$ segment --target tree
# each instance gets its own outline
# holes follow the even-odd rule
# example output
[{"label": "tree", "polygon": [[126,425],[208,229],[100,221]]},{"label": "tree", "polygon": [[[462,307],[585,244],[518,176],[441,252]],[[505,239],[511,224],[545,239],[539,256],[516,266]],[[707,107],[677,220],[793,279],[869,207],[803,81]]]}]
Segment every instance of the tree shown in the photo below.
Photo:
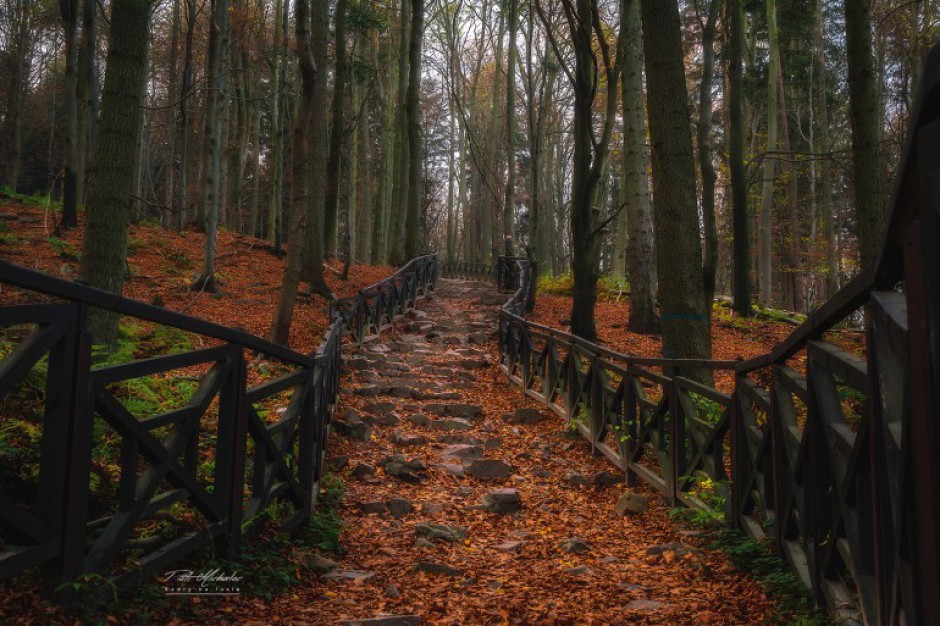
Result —
[{"label": "tree", "polygon": [[[711,339],[708,307],[702,275],[702,252],[697,209],[694,159],[677,0],[642,0],[642,23],[647,82],[648,113],[652,151],[653,197],[663,357],[706,359],[711,357]],[[690,368],[686,375],[710,383],[710,373],[699,368]]]},{"label": "tree", "polygon": [[767,85],[767,137],[763,171],[762,197],[759,218],[759,298],[761,306],[768,307],[772,304],[773,212],[775,181],[776,154],[771,154],[778,150],[779,99],[778,90],[778,75],[780,71],[780,56],[777,23],[776,0],[766,0],[769,58]]},{"label": "tree", "polygon": [[518,0],[508,0],[507,55],[506,98],[506,131],[507,173],[503,206],[503,223],[504,255],[513,256],[513,227],[515,196],[516,162],[515,153],[515,68],[517,53],[515,40],[518,22]]},{"label": "tree", "polygon": [[738,315],[749,316],[752,311],[752,285],[750,273],[750,243],[748,217],[747,183],[744,162],[743,76],[744,19],[742,0],[728,0],[728,11],[730,26],[730,53],[728,58],[729,92],[729,165],[731,181],[733,246],[733,275],[734,309]]},{"label": "tree", "polygon": [[846,42],[852,135],[852,156],[858,241],[862,265],[867,266],[875,261],[879,253],[884,226],[884,211],[885,203],[882,165],[881,134],[881,110],[873,56],[871,16],[871,0],[845,0]]},{"label": "tree", "polygon": [[[596,0],[578,0],[574,3],[565,0],[564,9],[575,58],[574,71],[565,66],[565,72],[574,91],[573,141],[574,145],[571,184],[571,207],[569,217],[571,232],[571,267],[574,282],[570,332],[589,341],[595,341],[597,337],[595,317],[601,241],[604,227],[614,218],[602,220],[596,205],[598,187],[604,172],[616,114],[619,68],[610,52],[606,31],[602,28]],[[598,68],[603,69],[607,92],[605,111],[599,138],[594,132],[594,105],[597,94]],[[558,58],[562,63],[562,56],[558,51],[558,43],[543,12],[539,9],[540,16]],[[595,43],[600,52],[600,62],[595,55]]]},{"label": "tree", "polygon": [[218,228],[222,203],[221,198],[223,170],[222,165],[222,137],[225,103],[226,73],[226,61],[228,49],[229,0],[212,0],[211,23],[207,69],[207,78],[210,88],[207,93],[205,124],[206,163],[204,169],[201,204],[204,219],[203,228],[205,235],[204,263],[202,272],[193,287],[212,293],[218,291],[215,275],[215,260]]},{"label": "tree", "polygon": [[4,157],[0,163],[0,184],[17,190],[20,176],[24,103],[29,85],[29,77],[32,64],[33,44],[33,10],[31,0],[7,0],[4,21],[5,31],[4,35],[8,47],[3,70],[5,75],[6,91],[5,112],[0,130],[0,148]]},{"label": "tree", "polygon": [[78,0],[60,0],[60,14],[65,36],[66,57],[65,62],[65,92],[66,142],[63,188],[62,216],[59,227],[74,227],[78,225],[77,212],[77,175],[79,142],[78,131],[78,48],[79,44],[78,33]]},{"label": "tree", "polygon": [[409,81],[405,104],[409,147],[407,213],[406,218],[405,259],[413,258],[419,252],[422,230],[421,221],[421,208],[423,196],[423,158],[419,92],[421,80],[421,56],[424,22],[424,0],[412,0],[411,32],[409,44]]},{"label": "tree", "polygon": [[[136,158],[136,144],[141,112],[141,96],[146,66],[150,8],[148,0],[113,0],[106,73],[102,97],[100,128],[88,190],[88,217],[85,231],[80,276],[89,285],[119,294],[122,290],[126,268],[127,232]],[[97,342],[113,345],[117,335],[117,314],[95,310],[89,314],[88,327]]]},{"label": "tree", "polygon": [[704,226],[704,255],[703,274],[706,302],[711,303],[714,297],[718,257],[718,239],[715,212],[715,184],[717,178],[712,160],[710,141],[712,118],[712,83],[714,72],[714,43],[717,20],[721,4],[720,0],[711,0],[706,21],[703,27],[702,44],[703,56],[699,103],[699,119],[697,131],[698,159],[702,190],[702,210]]},{"label": "tree", "polygon": [[347,0],[337,0],[335,14],[335,36],[334,40],[335,58],[335,70],[331,118],[332,124],[329,136],[329,153],[326,171],[326,188],[324,218],[324,249],[328,253],[335,248],[341,177],[341,166],[343,146],[345,135],[346,84],[348,77],[346,46],[346,28]]},{"label": "tree", "polygon": [[[322,65],[317,65],[312,40],[309,0],[295,0],[295,17],[296,51],[301,82],[301,96],[293,132],[293,169],[291,185],[291,207],[287,254],[282,285],[270,335],[272,341],[284,344],[289,343],[289,332],[299,284],[305,269],[312,269],[312,288],[326,289],[322,276],[322,240],[319,232],[321,224],[316,218],[322,218],[322,193],[320,209],[315,208],[316,196],[311,200],[311,192],[323,179],[325,164],[322,157],[317,161],[317,139],[322,139],[325,121],[320,122],[323,129],[317,129],[317,117],[322,117],[325,100],[324,94],[317,95],[318,83],[325,81]],[[324,23],[327,17],[325,3],[316,3],[317,9],[313,23],[318,29],[321,44],[325,43]],[[313,267],[305,268],[305,260],[309,254]]]},{"label": "tree", "polygon": [[[300,169],[295,165],[294,178],[309,176],[309,201],[307,208],[309,215],[306,234],[308,238],[304,255],[304,273],[311,292],[332,300],[333,295],[325,281],[323,273],[324,246],[325,200],[327,153],[321,147],[327,145],[327,62],[329,10],[327,2],[313,2],[311,44],[315,70],[309,107],[312,117],[309,129],[309,144],[303,149],[309,151],[309,174],[306,168]],[[295,143],[298,138],[295,131]],[[300,116],[298,112],[298,125]]]},{"label": "tree", "polygon": [[631,332],[652,333],[659,328],[654,304],[655,298],[656,268],[654,262],[654,243],[653,220],[648,177],[649,154],[647,148],[645,114],[643,100],[643,66],[642,33],[639,0],[622,0],[621,36],[623,55],[623,80],[622,91],[623,113],[623,147],[622,188],[627,238],[625,254],[630,283],[630,307],[628,328]]}]

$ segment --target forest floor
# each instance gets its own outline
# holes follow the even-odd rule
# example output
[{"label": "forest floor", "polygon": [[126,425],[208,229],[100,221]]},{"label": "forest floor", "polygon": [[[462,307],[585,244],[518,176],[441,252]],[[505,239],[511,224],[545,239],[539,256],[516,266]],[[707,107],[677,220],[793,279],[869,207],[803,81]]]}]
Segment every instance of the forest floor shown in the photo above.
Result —
[{"label": "forest floor", "polygon": [[[129,275],[123,288],[126,297],[162,306],[227,326],[237,327],[264,338],[269,334],[283,275],[283,256],[274,254],[270,242],[222,230],[218,235],[217,276],[221,292],[212,294],[190,289],[202,267],[204,236],[191,230],[179,232],[151,224],[131,225],[129,232],[128,257]],[[59,213],[0,198],[0,258],[67,279],[77,278],[84,230],[81,226],[56,234]],[[319,344],[327,325],[328,310],[322,297],[301,294],[298,298],[291,327],[290,346],[301,352],[312,352]],[[336,297],[350,296],[392,274],[396,268],[385,266],[352,265],[348,282],[341,279],[342,260],[327,259],[325,277]]]},{"label": "forest floor", "polygon": [[[739,316],[728,307],[714,306],[712,321],[712,340],[713,358],[717,360],[745,360],[770,352],[797,328],[792,323],[757,317],[746,318]],[[660,335],[632,333],[627,330],[630,305],[628,298],[598,301],[595,316],[598,333],[598,343],[625,354],[649,357],[661,356],[662,343]],[[573,300],[569,296],[540,293],[536,300],[536,308],[527,318],[531,321],[562,330],[568,330]],[[827,333],[825,339],[860,357],[864,350],[864,333],[850,329],[839,329]],[[716,385],[721,391],[730,392],[734,386],[734,377],[732,372],[716,372]],[[801,351],[789,362],[799,372],[805,369],[805,351]]]},{"label": "forest floor", "polygon": [[[763,624],[773,608],[758,582],[736,572],[721,553],[708,550],[698,532],[687,531],[670,520],[667,505],[649,489],[637,489],[650,500],[649,512],[618,517],[613,509],[623,490],[612,466],[592,454],[588,445],[565,430],[559,418],[524,397],[497,369],[497,347],[492,335],[499,296],[485,285],[443,279],[438,296],[420,303],[420,310],[379,342],[348,352],[344,387],[354,391],[341,397],[335,436],[330,447],[330,464],[347,485],[340,509],[343,520],[340,554],[329,554],[328,573],[308,576],[285,593],[268,601],[245,596],[219,606],[188,606],[186,620],[212,621],[237,616],[242,623],[291,624],[332,624],[384,615],[419,615],[428,624]],[[299,552],[298,563],[313,558]]]}]

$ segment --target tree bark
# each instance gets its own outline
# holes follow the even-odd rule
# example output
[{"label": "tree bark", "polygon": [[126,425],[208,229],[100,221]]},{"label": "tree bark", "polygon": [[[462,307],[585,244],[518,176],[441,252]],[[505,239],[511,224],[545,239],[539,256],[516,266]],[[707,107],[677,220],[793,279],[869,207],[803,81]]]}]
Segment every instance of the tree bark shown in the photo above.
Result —
[{"label": "tree bark", "polygon": [[655,251],[652,208],[648,180],[649,154],[647,147],[645,115],[643,100],[643,63],[642,32],[639,0],[624,0],[622,7],[622,30],[624,58],[622,96],[624,126],[623,131],[624,146],[623,151],[622,186],[625,203],[624,214],[626,241],[625,260],[630,282],[630,309],[628,319],[628,330],[638,333],[655,333],[659,327],[655,309],[656,283]]},{"label": "tree bark", "polygon": [[424,228],[421,222],[422,210],[424,153],[423,149],[420,113],[421,53],[423,40],[424,18],[424,0],[412,0],[411,32],[409,43],[409,80],[406,101],[406,116],[408,131],[409,157],[408,170],[408,195],[405,244],[405,261],[414,257],[419,253]]},{"label": "tree bark", "polygon": [[[323,114],[323,109],[318,110],[317,83],[325,79],[322,67],[316,64],[310,26],[311,22],[308,0],[295,0],[295,42],[299,73],[301,77],[301,97],[293,133],[293,169],[291,185],[291,208],[284,276],[270,336],[272,341],[284,344],[289,343],[290,328],[297,290],[304,271],[305,256],[318,251],[309,247],[312,240],[319,240],[319,233],[309,234],[309,230],[317,230],[317,224],[310,222],[319,212],[311,211],[310,189],[315,188],[317,171],[315,162],[317,152],[314,133],[317,117]],[[325,45],[324,23],[326,19],[326,6],[319,7],[313,23]],[[322,257],[317,264],[322,278]],[[319,104],[325,104],[325,98],[319,98]]]},{"label": "tree bark", "polygon": [[65,161],[63,183],[62,216],[59,227],[66,228],[78,226],[77,209],[77,174],[79,141],[78,134],[78,94],[77,90],[78,72],[78,0],[60,0],[60,10],[65,38],[66,57],[65,62]]},{"label": "tree bark", "polygon": [[743,73],[744,19],[742,0],[728,0],[728,10],[730,26],[729,83],[729,112],[730,128],[729,165],[731,181],[733,245],[733,272],[734,310],[738,315],[747,316],[751,315],[752,287],[750,272],[750,245],[746,173],[744,165]]},{"label": "tree bark", "polygon": [[881,143],[882,123],[877,80],[874,64],[872,46],[871,0],[845,0],[846,38],[850,103],[850,116],[852,131],[852,156],[858,240],[862,266],[866,267],[875,261],[880,250],[885,218],[884,214],[885,206]]},{"label": "tree bark", "polygon": [[767,88],[767,139],[763,171],[762,199],[759,220],[759,301],[764,308],[772,305],[773,213],[776,157],[768,153],[777,151],[778,147],[779,101],[777,76],[780,70],[779,45],[776,12],[776,0],[766,0],[768,30],[769,62]]},{"label": "tree bark", "polygon": [[192,287],[213,293],[219,290],[215,277],[215,260],[218,228],[221,209],[222,175],[222,135],[225,109],[226,67],[228,40],[229,5],[228,0],[212,0],[211,24],[207,70],[207,81],[209,85],[206,103],[205,128],[206,161],[202,186],[202,213],[204,217],[204,255],[202,272]]},{"label": "tree bark", "polygon": [[337,0],[335,12],[335,37],[334,41],[335,59],[335,67],[331,119],[331,127],[329,135],[329,154],[326,171],[326,189],[324,219],[324,250],[328,254],[335,249],[339,204],[339,192],[341,185],[341,172],[342,152],[345,135],[346,84],[348,80],[348,73],[346,57],[346,17],[348,0]]},{"label": "tree bark", "polygon": [[[706,22],[703,29],[703,67],[699,98],[699,120],[697,135],[699,168],[702,184],[702,208],[704,228],[704,253],[703,274],[706,302],[710,303],[714,300],[718,255],[718,238],[715,211],[715,193],[716,175],[712,159],[710,141],[712,118],[712,82],[714,74],[714,39],[721,0],[711,0]],[[708,306],[709,316],[712,307]]]},{"label": "tree bark", "polygon": [[[708,309],[702,277],[702,253],[696,198],[695,169],[677,0],[641,0],[647,83],[650,136],[652,145],[653,201],[663,343],[662,352],[665,358],[691,358],[706,359],[712,357]],[[705,383],[711,382],[711,373],[701,368],[689,368],[683,374]]]},{"label": "tree bark", "polygon": [[515,69],[517,53],[515,41],[518,21],[518,0],[508,0],[507,59],[506,94],[506,132],[507,174],[503,204],[503,226],[504,254],[508,256],[513,256],[513,238],[516,170],[515,147]]},{"label": "tree bark", "polygon": [[9,73],[5,78],[7,99],[3,124],[0,128],[0,146],[4,156],[0,161],[0,186],[6,186],[15,192],[18,187],[21,165],[23,109],[29,82],[29,76],[32,64],[32,0],[22,0],[16,4],[10,20],[14,40],[7,44],[12,52],[9,59]]},{"label": "tree bark", "polygon": [[[89,207],[84,239],[80,276],[88,284],[117,294],[121,294],[126,270],[127,232],[136,158],[137,135],[141,113],[141,94],[145,76],[149,25],[149,2],[145,0],[113,0],[106,73],[102,99],[100,130],[88,189]],[[94,309],[89,312],[88,327],[96,342],[113,345],[117,336],[117,314]]]}]

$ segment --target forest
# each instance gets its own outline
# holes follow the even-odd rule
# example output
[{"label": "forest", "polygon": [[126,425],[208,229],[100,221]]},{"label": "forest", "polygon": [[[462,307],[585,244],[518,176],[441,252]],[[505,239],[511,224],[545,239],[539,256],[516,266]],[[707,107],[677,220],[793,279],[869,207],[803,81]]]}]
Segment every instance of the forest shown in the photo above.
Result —
[{"label": "forest", "polygon": [[[887,626],[940,623],[940,426],[940,194],[940,3],[936,0],[58,0],[0,0],[0,623],[32,623],[513,624],[849,624]],[[232,573],[233,586],[190,587],[174,577],[188,571]]]},{"label": "forest", "polygon": [[[226,289],[215,277],[219,229],[264,238],[283,260],[282,286],[269,336],[284,343],[298,289],[332,299],[322,271],[324,257],[362,265],[400,265],[423,250],[437,250],[443,260],[494,264],[498,255],[527,257],[544,278],[571,275],[571,332],[594,340],[597,281],[603,276],[629,284],[631,332],[664,333],[663,355],[709,357],[708,322],[714,297],[731,302],[741,316],[769,308],[804,314],[818,306],[878,256],[886,205],[925,55],[936,38],[939,10],[933,0],[680,0],[665,2],[582,0],[404,0],[400,2],[243,0],[79,1],[3,0],[0,21],[0,184],[6,196],[34,196],[61,207],[57,229],[84,229],[79,277],[89,284],[120,293],[125,272],[128,224],[152,224],[191,233],[203,241],[202,267],[191,287],[209,292]],[[115,324],[95,321],[105,340]]]}]

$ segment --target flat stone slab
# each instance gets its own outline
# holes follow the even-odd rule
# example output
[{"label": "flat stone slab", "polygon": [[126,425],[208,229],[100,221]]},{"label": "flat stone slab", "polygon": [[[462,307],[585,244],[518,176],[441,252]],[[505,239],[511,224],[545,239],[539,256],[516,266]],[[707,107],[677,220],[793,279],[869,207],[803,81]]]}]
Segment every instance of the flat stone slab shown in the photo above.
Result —
[{"label": "flat stone slab", "polygon": [[504,419],[507,423],[515,425],[522,425],[540,423],[544,418],[543,414],[538,409],[524,407],[517,409],[512,413],[507,413],[504,417]]},{"label": "flat stone slab", "polygon": [[432,420],[427,424],[429,429],[442,431],[467,431],[472,429],[473,425],[468,420],[457,418],[445,419]]},{"label": "flat stone slab", "polygon": [[511,488],[507,488],[497,490],[486,495],[483,501],[483,505],[487,511],[499,514],[509,514],[514,513],[522,509],[522,501],[517,489]]},{"label": "flat stone slab", "polygon": [[581,553],[590,550],[590,546],[582,539],[578,537],[570,537],[561,541],[559,544],[560,549],[569,553]]},{"label": "flat stone slab", "polygon": [[649,498],[640,494],[631,491],[627,491],[621,495],[616,504],[614,510],[615,514],[620,516],[629,515],[636,515],[646,513],[649,509]]},{"label": "flat stone slab", "polygon": [[471,476],[484,480],[504,480],[508,478],[512,475],[512,466],[505,461],[492,459],[477,459],[470,462],[466,469],[466,473]]},{"label": "flat stone slab", "polygon": [[422,561],[415,565],[412,571],[429,573],[454,577],[461,576],[464,571],[444,564],[435,563],[426,561]]},{"label": "flat stone slab", "polygon": [[484,451],[483,447],[479,445],[463,444],[454,444],[446,446],[440,453],[441,458],[446,460],[463,459],[475,459],[482,458]]},{"label": "flat stone slab", "polygon": [[374,572],[359,570],[336,569],[322,576],[323,580],[351,581],[358,582],[367,580],[375,576]]},{"label": "flat stone slab", "polygon": [[467,531],[465,527],[448,526],[446,525],[423,522],[415,525],[415,536],[429,540],[439,540],[452,543],[456,543],[465,540]]}]

